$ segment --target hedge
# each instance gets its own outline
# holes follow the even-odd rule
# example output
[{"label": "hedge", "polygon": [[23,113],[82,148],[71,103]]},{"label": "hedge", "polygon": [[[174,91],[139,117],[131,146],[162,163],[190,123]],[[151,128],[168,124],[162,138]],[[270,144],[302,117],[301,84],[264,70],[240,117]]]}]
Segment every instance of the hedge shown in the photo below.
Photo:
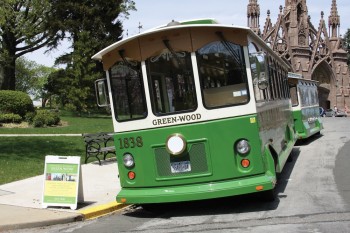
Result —
[{"label": "hedge", "polygon": [[34,106],[32,101],[28,95],[29,94],[23,93],[25,92],[6,90],[0,90],[0,113],[6,114],[7,113],[11,113],[20,115],[23,119],[25,117],[26,113],[35,111],[34,110]]},{"label": "hedge", "polygon": [[17,114],[9,113],[1,114],[0,112],[0,123],[20,123],[22,122],[22,118],[21,116]]},{"label": "hedge", "polygon": [[27,121],[35,127],[39,127],[50,126],[58,125],[60,121],[60,118],[58,114],[54,112],[46,110],[38,110],[35,115],[27,114],[26,117]]}]

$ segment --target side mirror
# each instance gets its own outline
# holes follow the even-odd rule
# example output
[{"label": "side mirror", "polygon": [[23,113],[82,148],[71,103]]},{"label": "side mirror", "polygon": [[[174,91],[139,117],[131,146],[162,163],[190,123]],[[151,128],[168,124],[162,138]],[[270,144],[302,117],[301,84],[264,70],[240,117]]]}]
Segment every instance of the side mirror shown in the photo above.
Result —
[{"label": "side mirror", "polygon": [[97,101],[97,105],[100,107],[109,107],[109,101],[108,94],[107,90],[106,79],[100,79],[95,81],[95,88]]},{"label": "side mirror", "polygon": [[258,88],[262,90],[266,89],[268,86],[268,80],[266,79],[265,72],[261,72],[259,76],[258,83]]}]

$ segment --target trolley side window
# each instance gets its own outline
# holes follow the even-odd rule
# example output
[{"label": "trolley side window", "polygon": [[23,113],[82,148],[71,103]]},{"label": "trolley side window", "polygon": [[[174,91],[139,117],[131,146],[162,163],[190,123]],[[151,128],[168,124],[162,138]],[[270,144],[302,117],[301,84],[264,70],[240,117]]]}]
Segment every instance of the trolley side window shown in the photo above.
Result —
[{"label": "trolley side window", "polygon": [[245,104],[249,102],[249,97],[245,64],[242,46],[226,41],[216,41],[206,45],[198,50],[196,53],[199,75],[200,80],[204,106],[207,108],[216,108],[220,107]]},{"label": "trolley side window", "polygon": [[292,106],[294,107],[299,105],[298,93],[298,89],[296,85],[291,85],[290,87],[290,91]]},{"label": "trolley side window", "polygon": [[174,52],[168,44],[169,49],[165,49],[157,55],[149,58],[146,61],[148,79],[153,112],[156,115],[162,115],[193,111],[197,108],[197,103],[192,65],[191,60],[191,56],[189,52]]},{"label": "trolley side window", "polygon": [[141,66],[141,62],[130,62],[126,65],[122,62],[115,65],[109,70],[110,74],[111,85],[113,96],[113,100],[115,108],[115,114],[117,121],[126,121],[131,120],[142,119],[147,116],[147,110],[143,84],[142,78]]}]

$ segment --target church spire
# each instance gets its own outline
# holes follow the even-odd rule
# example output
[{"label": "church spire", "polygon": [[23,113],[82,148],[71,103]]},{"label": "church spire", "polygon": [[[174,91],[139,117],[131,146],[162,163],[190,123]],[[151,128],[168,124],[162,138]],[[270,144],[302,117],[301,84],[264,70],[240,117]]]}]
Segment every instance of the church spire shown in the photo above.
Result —
[{"label": "church spire", "polygon": [[248,26],[249,27],[257,34],[260,35],[260,27],[259,23],[260,13],[260,7],[256,0],[249,0],[249,3],[247,8]]},{"label": "church spire", "polygon": [[338,34],[338,33],[340,25],[340,17],[338,13],[336,0],[332,0],[331,15],[330,13],[329,20],[329,31],[332,38],[340,36]]}]

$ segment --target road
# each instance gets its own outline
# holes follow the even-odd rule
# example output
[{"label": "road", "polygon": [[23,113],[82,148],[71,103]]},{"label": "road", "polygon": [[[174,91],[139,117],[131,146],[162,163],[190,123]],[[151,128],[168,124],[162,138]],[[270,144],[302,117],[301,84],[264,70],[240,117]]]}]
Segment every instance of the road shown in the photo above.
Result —
[{"label": "road", "polygon": [[112,215],[88,221],[37,229],[26,229],[17,233],[28,232],[38,233],[47,232],[103,233],[118,232],[140,232],[144,233],[179,232],[238,232],[243,233],[247,232],[256,233],[277,232],[290,233],[300,232],[311,233],[332,232],[341,233],[350,232],[350,173],[350,118],[323,118],[325,128],[320,136],[297,144],[293,150],[293,161],[287,164],[278,180],[278,198],[273,202],[267,203],[258,201],[255,195],[250,195],[213,200],[185,203],[173,205],[168,205],[156,212],[149,212],[139,207],[132,206]]}]

